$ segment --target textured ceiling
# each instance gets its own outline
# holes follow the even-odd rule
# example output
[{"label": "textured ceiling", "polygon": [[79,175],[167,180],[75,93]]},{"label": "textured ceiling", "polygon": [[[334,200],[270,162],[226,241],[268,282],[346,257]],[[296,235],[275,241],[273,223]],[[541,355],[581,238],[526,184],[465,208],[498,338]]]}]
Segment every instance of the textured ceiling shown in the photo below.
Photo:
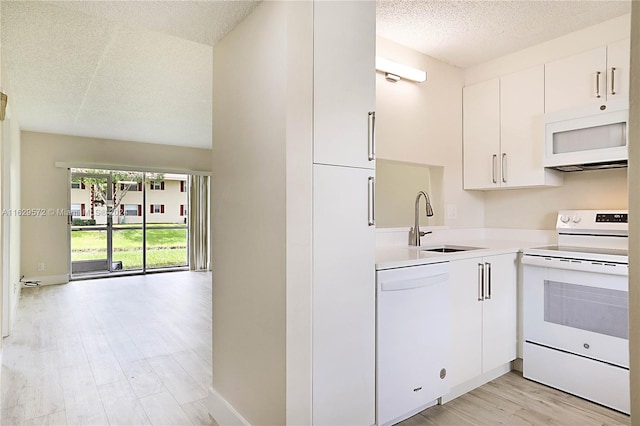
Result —
[{"label": "textured ceiling", "polygon": [[494,1],[479,0],[473,1],[435,1],[377,0],[377,32],[380,36],[456,66],[464,68],[490,60],[630,12],[631,1],[528,1],[524,0]]},{"label": "textured ceiling", "polygon": [[22,130],[186,146],[211,148],[212,104],[212,45],[249,13],[257,2],[65,2],[2,1],[1,29],[3,62],[7,69],[17,114]]},{"label": "textured ceiling", "polygon": [[[8,72],[17,115],[24,130],[186,146],[211,147],[212,97],[212,46],[255,8],[259,1],[182,0],[114,1],[18,1],[0,0],[2,11],[0,24],[3,60]],[[377,2],[377,32],[381,36],[457,66],[465,67],[486,61],[629,12],[630,1],[409,1],[383,0]]]}]

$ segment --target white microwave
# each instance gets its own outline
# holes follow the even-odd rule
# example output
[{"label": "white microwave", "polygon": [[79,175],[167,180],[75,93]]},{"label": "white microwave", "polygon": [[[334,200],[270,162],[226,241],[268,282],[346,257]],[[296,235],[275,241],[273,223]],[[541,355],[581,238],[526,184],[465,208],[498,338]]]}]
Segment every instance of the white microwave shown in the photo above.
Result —
[{"label": "white microwave", "polygon": [[569,171],[623,167],[627,166],[628,152],[628,101],[615,101],[581,108],[545,114],[544,119],[545,141],[544,166],[563,171]]}]

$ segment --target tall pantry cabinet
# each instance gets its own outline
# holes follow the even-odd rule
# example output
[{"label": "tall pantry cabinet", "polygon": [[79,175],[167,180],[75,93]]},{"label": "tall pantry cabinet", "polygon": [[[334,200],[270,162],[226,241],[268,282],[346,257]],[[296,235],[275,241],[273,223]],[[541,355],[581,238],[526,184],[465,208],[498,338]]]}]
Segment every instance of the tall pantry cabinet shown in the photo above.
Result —
[{"label": "tall pantry cabinet", "polygon": [[375,423],[375,253],[374,194],[375,163],[374,154],[375,62],[375,1],[334,2],[314,2],[314,100],[313,104],[314,136],[313,193],[313,286],[312,353],[313,359],[312,420],[316,425],[370,425]]}]

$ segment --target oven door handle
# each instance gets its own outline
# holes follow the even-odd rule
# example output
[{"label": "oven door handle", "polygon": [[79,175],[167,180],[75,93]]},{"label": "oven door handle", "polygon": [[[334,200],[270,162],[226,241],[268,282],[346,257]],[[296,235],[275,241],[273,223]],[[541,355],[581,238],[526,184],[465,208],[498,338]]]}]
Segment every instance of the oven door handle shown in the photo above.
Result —
[{"label": "oven door handle", "polygon": [[522,257],[522,264],[559,269],[606,274],[613,275],[628,276],[628,265],[619,263],[611,263],[588,260],[567,259],[524,254]]}]

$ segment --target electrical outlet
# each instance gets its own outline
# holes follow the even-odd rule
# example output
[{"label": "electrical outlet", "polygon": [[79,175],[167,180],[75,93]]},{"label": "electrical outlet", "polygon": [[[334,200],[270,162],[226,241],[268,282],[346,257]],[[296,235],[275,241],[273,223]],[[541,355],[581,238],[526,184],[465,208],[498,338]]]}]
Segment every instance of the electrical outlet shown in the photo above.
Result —
[{"label": "electrical outlet", "polygon": [[43,263],[38,263],[37,266],[37,270],[40,272],[45,271],[45,264]]},{"label": "electrical outlet", "polygon": [[448,220],[453,220],[457,219],[457,205],[455,204],[447,204],[445,208],[446,212],[446,216]]}]

